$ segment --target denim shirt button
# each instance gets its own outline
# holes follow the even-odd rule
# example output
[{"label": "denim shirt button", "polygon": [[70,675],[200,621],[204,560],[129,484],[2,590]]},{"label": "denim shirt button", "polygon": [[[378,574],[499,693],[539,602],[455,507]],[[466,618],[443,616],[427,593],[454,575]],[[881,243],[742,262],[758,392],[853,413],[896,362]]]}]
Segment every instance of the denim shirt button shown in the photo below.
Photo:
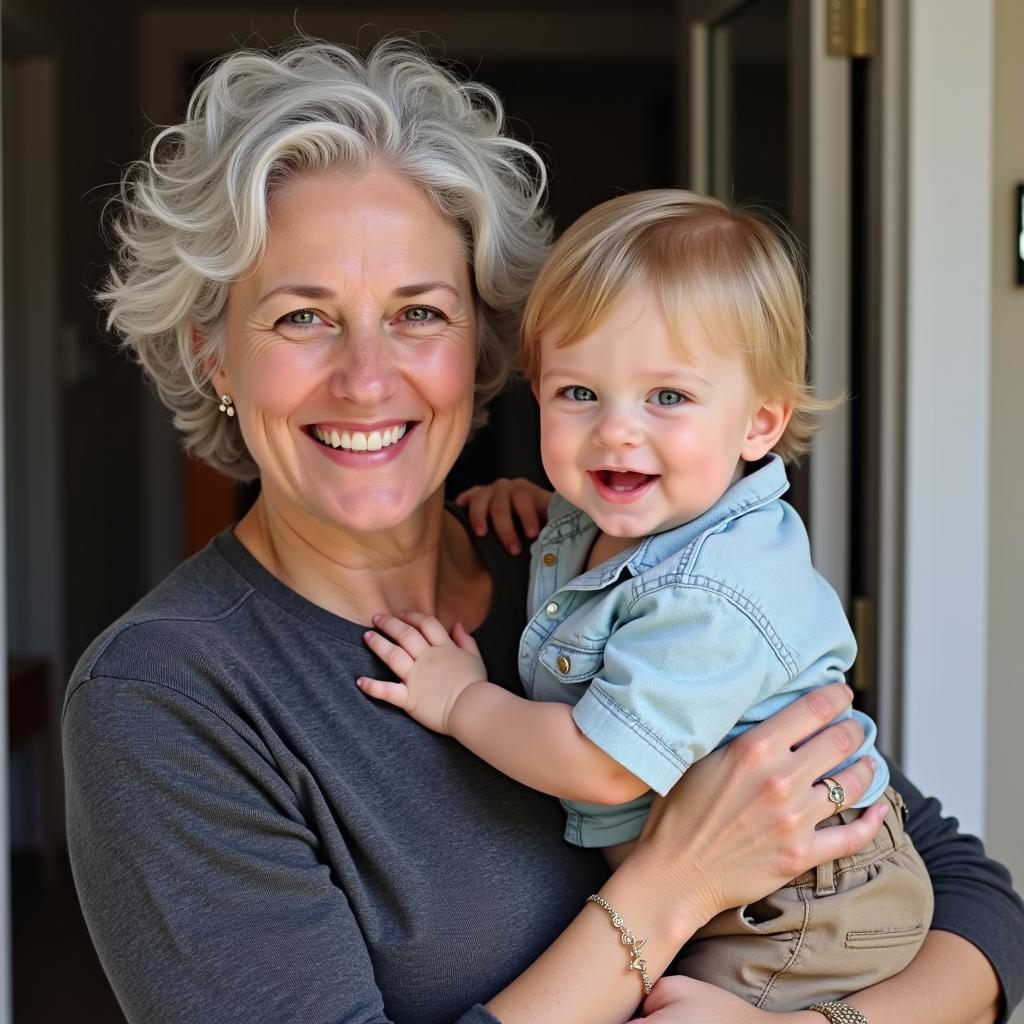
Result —
[{"label": "denim shirt button", "polygon": [[546,552],[543,556],[542,560],[544,565],[548,567],[554,566],[557,561],[557,554],[550,552]]},{"label": "denim shirt button", "polygon": [[559,609],[559,605],[553,601],[548,603],[545,609],[546,615],[553,616],[557,614]]},{"label": "denim shirt button", "polygon": [[556,661],[556,667],[561,674],[568,674],[571,668],[571,661],[566,655],[559,655]]}]

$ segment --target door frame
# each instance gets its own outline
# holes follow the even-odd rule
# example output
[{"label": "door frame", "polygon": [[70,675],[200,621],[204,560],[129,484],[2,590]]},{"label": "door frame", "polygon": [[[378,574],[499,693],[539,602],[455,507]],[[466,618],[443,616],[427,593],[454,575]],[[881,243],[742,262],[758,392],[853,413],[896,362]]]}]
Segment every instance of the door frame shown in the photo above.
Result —
[{"label": "door frame", "polygon": [[[824,56],[826,5],[812,0],[790,0],[792,53],[805,55],[791,65],[792,155],[793,174],[791,204],[794,232],[807,251],[809,292],[809,359],[816,391],[823,396],[846,394],[850,381],[850,225],[849,220],[850,160],[850,74],[848,61]],[[809,509],[808,526],[815,565],[836,590],[846,605],[849,597],[849,506],[850,502],[849,411],[843,406],[830,414],[807,459]],[[678,0],[682,98],[679,131],[681,168],[694,191],[707,191],[709,102],[707,48],[711,24],[740,10],[750,0]]]},{"label": "door frame", "polygon": [[969,831],[984,834],[986,795],[990,418],[991,412],[992,217],[1005,208],[992,196],[995,0],[963,5],[957,0],[909,0],[907,41],[907,175],[905,460],[904,647],[902,668],[904,716],[904,765],[921,789],[941,794],[947,810]]}]

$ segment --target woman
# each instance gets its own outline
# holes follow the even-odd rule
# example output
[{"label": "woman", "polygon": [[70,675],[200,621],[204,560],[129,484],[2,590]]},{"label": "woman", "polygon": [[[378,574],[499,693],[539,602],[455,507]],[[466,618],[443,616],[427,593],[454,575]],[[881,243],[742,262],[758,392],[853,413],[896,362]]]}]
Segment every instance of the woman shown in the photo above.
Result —
[{"label": "woman", "polygon": [[[359,694],[354,678],[383,671],[361,641],[373,612],[417,607],[472,627],[493,678],[513,687],[526,565],[481,542],[443,505],[442,485],[474,421],[505,376],[510,337],[548,239],[535,154],[501,135],[501,110],[486,90],[460,85],[407,47],[384,45],[365,61],[330,46],[305,45],[276,58],[242,53],[227,59],[196,91],[186,123],[168,131],[123,190],[119,263],[105,294],[114,324],[150,373],[191,450],[228,474],[262,482],[254,509],[105,632],[84,655],[69,686],[64,721],[70,851],[84,911],[101,958],[130,1021],[584,1022],[618,1024],[632,1017],[643,992],[623,941],[646,936],[645,972],[656,978],[690,935],[719,910],[751,902],[812,865],[862,847],[879,829],[876,812],[840,828],[813,830],[832,808],[816,780],[862,740],[852,721],[819,730],[849,704],[842,686],[818,690],[694,768],[659,809],[633,855],[608,879],[598,858],[562,844],[558,805],[501,777],[457,747]],[[1022,913],[1004,876],[911,789],[916,839],[933,875],[938,905],[936,931],[905,975],[856,998],[873,1023],[906,1018],[908,983],[927,1021],[992,1021],[1020,988],[1021,940],[1005,943],[1006,921]],[[752,1020],[766,1015],[710,987],[668,979],[651,994],[652,1020]],[[871,768],[857,764],[839,775],[850,800],[863,793]],[[967,876],[963,895],[942,896],[945,879]],[[597,894],[621,916],[622,927],[587,896]]]}]

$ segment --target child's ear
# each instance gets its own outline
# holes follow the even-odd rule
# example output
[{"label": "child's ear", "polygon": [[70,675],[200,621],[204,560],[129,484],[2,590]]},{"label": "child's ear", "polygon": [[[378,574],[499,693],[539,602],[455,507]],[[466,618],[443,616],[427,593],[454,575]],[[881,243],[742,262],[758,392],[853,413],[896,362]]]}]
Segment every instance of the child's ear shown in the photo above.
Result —
[{"label": "child's ear", "polygon": [[786,429],[793,412],[793,407],[791,403],[779,400],[764,402],[754,413],[751,418],[748,431],[740,454],[744,461],[755,462],[764,457],[776,445]]}]

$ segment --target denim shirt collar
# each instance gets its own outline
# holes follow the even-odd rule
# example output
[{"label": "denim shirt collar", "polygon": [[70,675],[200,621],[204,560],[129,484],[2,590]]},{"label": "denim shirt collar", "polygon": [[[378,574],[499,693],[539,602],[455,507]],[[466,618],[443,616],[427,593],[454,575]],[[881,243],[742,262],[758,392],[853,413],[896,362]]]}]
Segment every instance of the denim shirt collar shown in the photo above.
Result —
[{"label": "denim shirt collar", "polygon": [[[754,470],[735,482],[711,508],[691,521],[663,532],[645,537],[639,543],[575,578],[572,584],[573,590],[599,590],[616,581],[625,573],[635,578],[682,550],[694,541],[756,507],[765,505],[781,496],[789,487],[782,458],[771,452]],[[592,519],[580,509],[575,508],[549,522],[545,529],[546,539],[560,546],[567,542],[575,549],[589,552],[598,529]]]}]

